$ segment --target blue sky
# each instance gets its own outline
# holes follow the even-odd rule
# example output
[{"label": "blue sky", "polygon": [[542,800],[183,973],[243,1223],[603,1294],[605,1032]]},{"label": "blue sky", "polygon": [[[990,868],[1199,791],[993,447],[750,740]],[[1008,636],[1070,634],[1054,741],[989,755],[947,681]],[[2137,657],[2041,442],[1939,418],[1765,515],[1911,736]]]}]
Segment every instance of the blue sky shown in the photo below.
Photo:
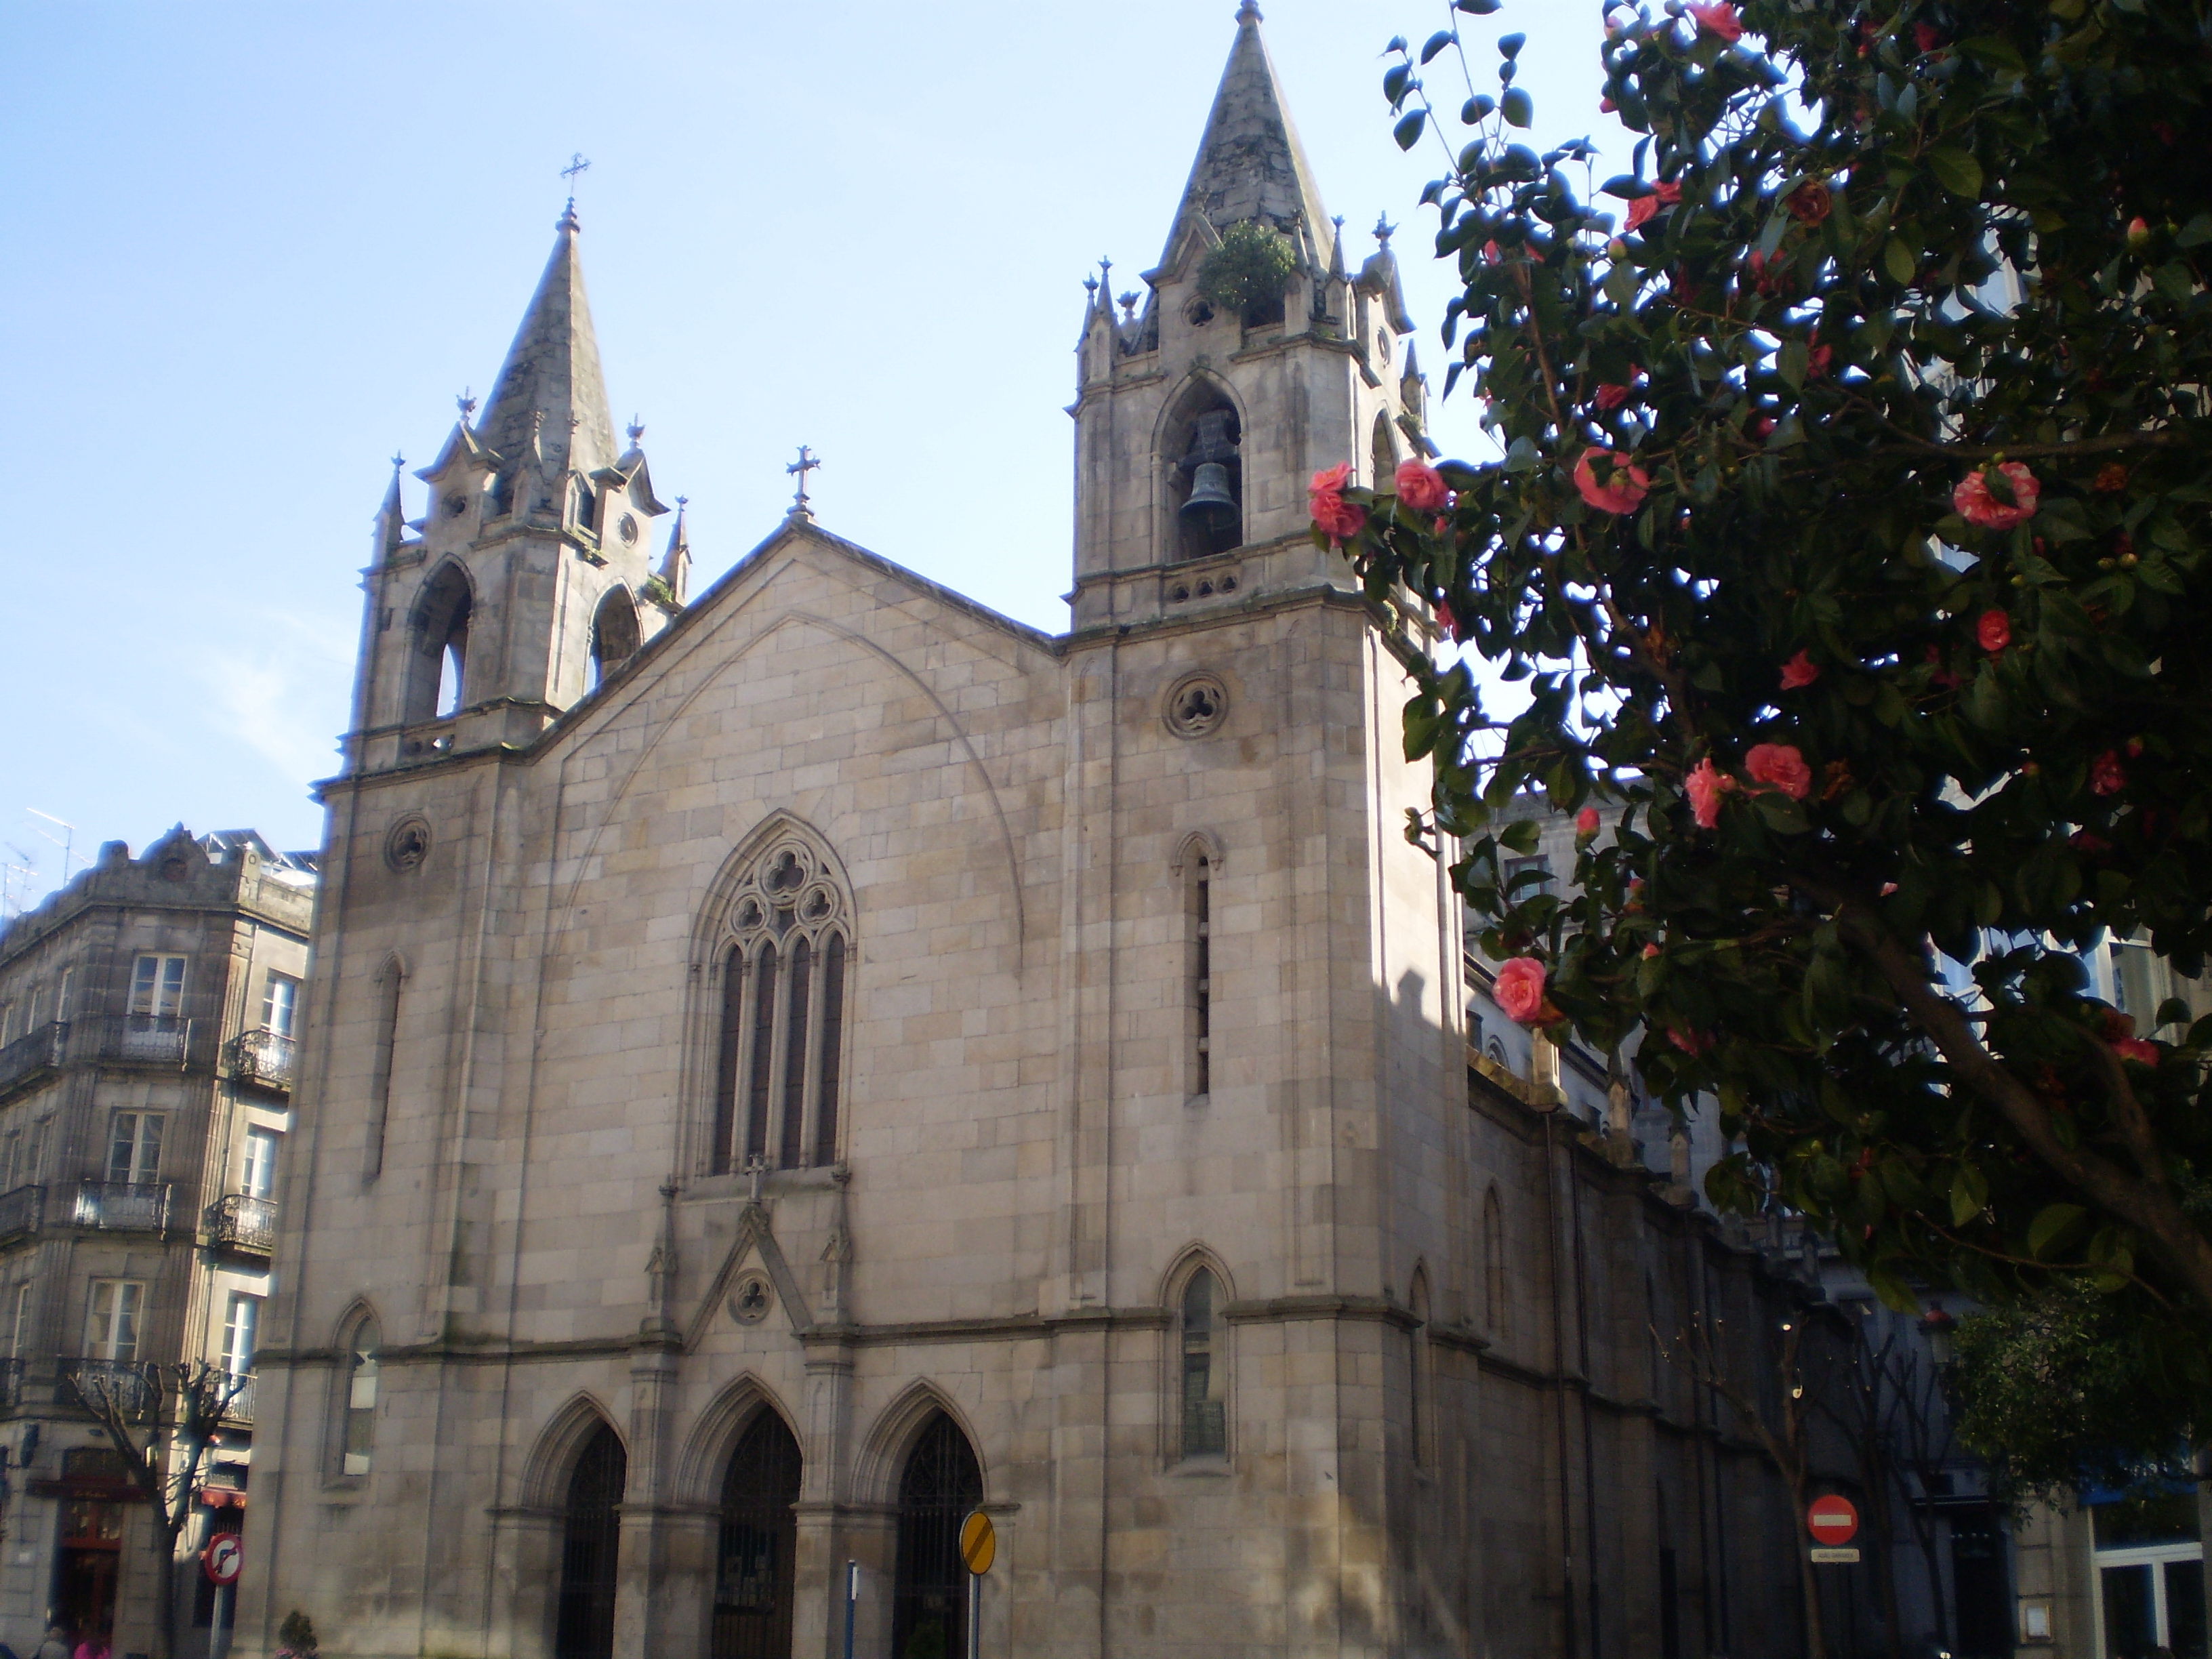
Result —
[{"label": "blue sky", "polygon": [[[1065,627],[1073,353],[1086,270],[1110,255],[1118,291],[1157,259],[1234,31],[1235,0],[936,0],[930,5],[704,3],[54,3],[14,0],[0,27],[0,444],[21,469],[15,530],[0,547],[9,648],[0,655],[0,862],[34,855],[33,896],[61,875],[33,807],[75,823],[80,858],[109,837],[140,846],[169,825],[259,828],[282,847],[319,842],[309,781],[330,773],[349,692],[362,566],[392,453],[430,460],[465,387],[487,391],[550,244],[571,152],[592,159],[579,192],[588,283],[617,420],[640,414],[659,493],[690,495],[698,588],[771,531],[789,496],[783,465],[803,441],[826,459],[813,488],[823,526],[1039,627]],[[1450,290],[1415,204],[1439,153],[1397,151],[1378,88],[1389,36],[1420,40],[1449,19],[1443,0],[1263,0],[1267,40],[1323,195],[1363,256],[1378,210],[1395,220],[1425,363],[1442,384],[1434,324]],[[1517,27],[1542,136],[1594,128],[1599,7],[1510,3],[1493,19],[1462,18],[1471,47]],[[1436,422],[1447,452],[1480,447],[1466,400],[1455,397]],[[1455,107],[1466,89],[1438,73],[1439,101]]]}]

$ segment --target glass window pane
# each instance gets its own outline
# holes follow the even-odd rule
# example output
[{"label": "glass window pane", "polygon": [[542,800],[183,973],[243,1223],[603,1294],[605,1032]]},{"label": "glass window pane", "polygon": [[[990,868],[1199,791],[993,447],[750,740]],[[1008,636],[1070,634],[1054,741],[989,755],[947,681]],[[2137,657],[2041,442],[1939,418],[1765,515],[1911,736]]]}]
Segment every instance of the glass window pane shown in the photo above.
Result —
[{"label": "glass window pane", "polygon": [[2197,1499],[2193,1488],[2169,1491],[2154,1491],[2108,1503],[2094,1504],[2091,1509],[2095,1547],[2101,1549],[2191,1542],[2198,1536]]},{"label": "glass window pane", "polygon": [[2152,1568],[2145,1565],[2102,1568],[2100,1574],[2106,1659],[2148,1659],[2157,1644],[2153,1601]]},{"label": "glass window pane", "polygon": [[2207,1659],[2207,1613],[2203,1561],[2199,1559],[2164,1564],[2166,1610],[2168,1627],[2166,1643],[2176,1659]]},{"label": "glass window pane", "polygon": [[264,1128],[254,1128],[247,1132],[240,1189],[247,1197],[267,1200],[273,1189],[274,1166],[278,1144],[277,1132]]}]

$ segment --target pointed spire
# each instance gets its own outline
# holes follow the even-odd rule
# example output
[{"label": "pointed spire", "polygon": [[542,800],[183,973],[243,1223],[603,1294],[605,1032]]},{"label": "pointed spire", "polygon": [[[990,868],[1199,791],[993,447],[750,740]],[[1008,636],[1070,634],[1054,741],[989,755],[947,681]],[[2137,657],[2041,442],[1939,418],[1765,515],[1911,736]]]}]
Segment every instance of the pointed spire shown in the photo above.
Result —
[{"label": "pointed spire", "polygon": [[657,574],[676,603],[680,605],[685,602],[691,558],[686,526],[687,496],[678,495],[677,517],[672,529],[667,546]]},{"label": "pointed spire", "polygon": [[613,430],[578,252],[579,228],[572,201],[559,222],[556,245],[501,370],[479,428],[483,443],[509,460],[536,449],[548,471],[562,464],[586,475],[615,459]]},{"label": "pointed spire", "polygon": [[404,543],[405,532],[400,478],[404,465],[404,457],[396,453],[392,460],[392,474],[376,519],[376,545],[380,558],[386,558]]},{"label": "pointed spire", "polygon": [[1252,0],[1244,0],[1237,15],[1237,32],[1161,264],[1170,262],[1190,215],[1202,216],[1217,229],[1241,221],[1262,218],[1283,230],[1302,222],[1310,229],[1328,221],[1312,174],[1291,119],[1260,31],[1261,12]]}]

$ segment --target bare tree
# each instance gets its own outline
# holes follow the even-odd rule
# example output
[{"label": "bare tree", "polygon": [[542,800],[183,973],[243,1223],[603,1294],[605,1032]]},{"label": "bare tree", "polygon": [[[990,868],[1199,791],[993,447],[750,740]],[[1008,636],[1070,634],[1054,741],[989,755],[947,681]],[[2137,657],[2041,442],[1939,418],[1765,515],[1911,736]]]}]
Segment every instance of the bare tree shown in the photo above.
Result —
[{"label": "bare tree", "polygon": [[[1673,1344],[1662,1343],[1662,1352],[1692,1380],[1729,1407],[1741,1431],[1760,1449],[1782,1478],[1791,1497],[1793,1533],[1806,1508],[1811,1478],[1811,1456],[1808,1430],[1811,1413],[1800,1360],[1804,1320],[1795,1316],[1781,1321],[1773,1364],[1779,1401],[1771,1414],[1761,1408],[1756,1379],[1747,1382],[1730,1370],[1725,1352],[1726,1321],[1694,1316]],[[1827,1659],[1819,1583],[1802,1540],[1793,1538],[1801,1584],[1808,1659]]]},{"label": "bare tree", "polygon": [[252,1381],[199,1360],[181,1363],[132,1364],[80,1360],[65,1373],[71,1393],[104,1432],[153,1510],[159,1610],[160,1659],[174,1659],[177,1647],[177,1560],[179,1540],[190,1522],[208,1446],[228,1408]]}]

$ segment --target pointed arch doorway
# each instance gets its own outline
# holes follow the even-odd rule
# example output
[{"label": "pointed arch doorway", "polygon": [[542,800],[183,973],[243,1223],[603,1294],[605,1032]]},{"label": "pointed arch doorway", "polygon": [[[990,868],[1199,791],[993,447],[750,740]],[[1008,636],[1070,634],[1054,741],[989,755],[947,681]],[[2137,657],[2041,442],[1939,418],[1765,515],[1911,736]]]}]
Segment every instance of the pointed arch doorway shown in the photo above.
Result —
[{"label": "pointed arch doorway", "polygon": [[979,1462],[963,1431],[941,1410],[933,1413],[915,1440],[902,1472],[899,1497],[891,1659],[959,1659],[966,1651],[966,1573],[958,1552],[958,1535],[963,1518],[981,1502],[983,1490]]},{"label": "pointed arch doorway", "polygon": [[732,1449],[723,1480],[711,1642],[711,1659],[791,1659],[795,1592],[796,1504],[801,1490],[801,1449],[777,1412],[763,1407]]},{"label": "pointed arch doorway", "polygon": [[613,1428],[602,1420],[578,1455],[570,1474],[563,1514],[562,1565],[554,1651],[556,1659],[611,1659],[613,1644],[619,1533],[619,1510],[626,1482],[626,1451]]}]

